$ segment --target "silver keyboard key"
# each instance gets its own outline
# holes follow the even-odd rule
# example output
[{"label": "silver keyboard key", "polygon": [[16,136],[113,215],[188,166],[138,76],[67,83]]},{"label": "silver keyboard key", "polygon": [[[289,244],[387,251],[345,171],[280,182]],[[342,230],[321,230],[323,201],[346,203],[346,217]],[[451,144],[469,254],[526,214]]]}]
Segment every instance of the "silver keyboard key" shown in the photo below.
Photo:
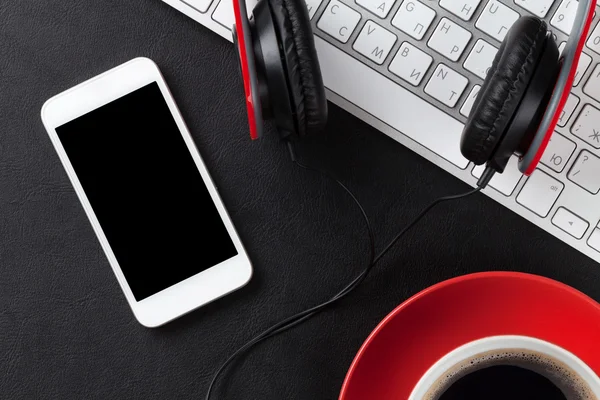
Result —
[{"label": "silver keyboard key", "polygon": [[[212,17],[213,19],[229,29],[233,29],[232,28],[235,22],[233,7],[233,2],[226,0],[221,0],[214,12],[213,11]],[[247,9],[249,16],[259,0],[247,0]]]},{"label": "silver keyboard key", "polygon": [[[505,170],[502,174],[495,174],[489,184],[490,186],[506,196],[511,196],[523,176],[518,169],[518,157],[512,156]],[[479,179],[485,169],[484,165],[480,166],[476,166],[472,172],[473,176]]]},{"label": "silver keyboard key", "polygon": [[576,147],[576,144],[558,133],[554,132],[546,149],[541,159],[542,164],[547,166],[557,172],[562,172],[568,162],[575,151]]},{"label": "silver keyboard key", "polygon": [[381,18],[386,18],[391,9],[395,5],[396,0],[356,0],[356,3],[377,16]]},{"label": "silver keyboard key", "polygon": [[464,68],[478,76],[482,79],[485,79],[489,70],[498,51],[498,49],[480,38],[476,43],[464,64]]},{"label": "silver keyboard key", "polygon": [[574,112],[580,101],[579,97],[571,93],[568,98],[562,111],[558,123],[558,127],[563,127],[567,124]]},{"label": "silver keyboard key", "polygon": [[552,223],[556,226],[562,230],[578,239],[582,238],[589,227],[589,223],[575,214],[563,207],[560,207],[557,211],[552,219]]},{"label": "silver keyboard key", "polygon": [[600,229],[596,228],[588,240],[587,244],[592,248],[597,251],[600,252]]},{"label": "silver keyboard key", "polygon": [[578,6],[578,0],[562,0],[562,2],[551,20],[551,25],[555,27],[564,33],[568,35],[572,28],[575,19],[576,13]]},{"label": "silver keyboard key", "polygon": [[368,58],[372,61],[380,65],[384,62],[395,43],[397,39],[396,35],[372,21],[368,20],[365,24],[358,37],[354,43],[353,48],[358,52]]},{"label": "silver keyboard key", "polygon": [[438,24],[434,32],[428,42],[428,46],[452,61],[457,61],[464,51],[472,36],[472,34],[461,26],[446,18],[442,18]]},{"label": "silver keyboard key", "polygon": [[449,107],[454,107],[468,84],[468,79],[447,66],[443,64],[439,64],[423,91]]},{"label": "silver keyboard key", "polygon": [[182,2],[188,5],[201,13],[206,13],[211,5],[213,0],[182,0]]},{"label": "silver keyboard key", "polygon": [[440,0],[440,6],[445,9],[449,11],[458,17],[465,21],[469,21],[472,17],[482,0]]},{"label": "silver keyboard key", "polygon": [[592,62],[592,57],[587,54],[583,52],[582,51],[576,72],[576,74],[574,80],[573,86],[578,86],[581,81],[581,80],[587,71],[590,66]]},{"label": "silver keyboard key", "polygon": [[408,42],[404,42],[401,46],[396,55],[390,64],[389,68],[391,72],[398,76],[402,79],[414,86],[418,86],[421,82],[434,59],[428,54],[419,49]]},{"label": "silver keyboard key", "polygon": [[530,176],[516,199],[517,202],[529,210],[541,217],[547,216],[564,189],[564,184],[541,170],[536,169],[532,175]]},{"label": "silver keyboard key", "polygon": [[597,109],[589,104],[586,104],[571,129],[573,134],[596,148],[600,148],[600,110]]},{"label": "silver keyboard key", "polygon": [[595,28],[589,38],[587,42],[587,47],[600,54],[600,22],[598,22]]},{"label": "silver keyboard key", "polygon": [[589,192],[593,194],[598,194],[600,191],[600,159],[587,150],[583,150],[575,162],[568,174],[568,179]]},{"label": "silver keyboard key", "polygon": [[468,117],[469,117],[480,90],[482,86],[478,85],[475,85],[467,97],[460,110],[460,112],[463,116]]},{"label": "silver keyboard key", "polygon": [[496,0],[490,0],[487,4],[477,21],[475,26],[480,30],[501,42],[502,42],[511,26],[517,21],[520,16],[517,12]]},{"label": "silver keyboard key", "polygon": [[584,88],[584,92],[591,97],[600,103],[600,63],[595,68],[587,82]]},{"label": "silver keyboard key", "polygon": [[534,14],[540,18],[545,18],[549,11],[555,0],[514,0],[514,3]]},{"label": "silver keyboard key", "polygon": [[312,19],[317,11],[323,0],[305,0],[309,14],[309,18]]},{"label": "silver keyboard key", "polygon": [[331,1],[323,13],[317,24],[317,27],[342,43],[346,43],[356,28],[361,18],[361,14],[337,0],[331,0]]},{"label": "silver keyboard key", "polygon": [[392,20],[392,25],[414,38],[418,40],[422,39],[427,31],[436,15],[434,10],[415,0],[404,0],[398,11]]},{"label": "silver keyboard key", "polygon": [[[574,80],[573,86],[578,86],[581,80],[590,66],[592,62],[592,57],[582,51],[580,58],[577,68],[576,73]],[[566,42],[562,42],[559,48],[561,55],[566,45]]]}]

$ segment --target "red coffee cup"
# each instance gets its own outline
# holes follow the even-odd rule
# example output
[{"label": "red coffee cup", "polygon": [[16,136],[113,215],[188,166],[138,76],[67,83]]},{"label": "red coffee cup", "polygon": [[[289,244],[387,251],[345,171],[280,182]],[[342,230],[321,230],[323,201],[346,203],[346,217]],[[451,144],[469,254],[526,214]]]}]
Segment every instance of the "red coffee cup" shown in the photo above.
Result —
[{"label": "red coffee cup", "polygon": [[544,343],[559,350],[553,354],[567,354],[584,364],[593,390],[600,372],[600,305],[580,292],[564,284],[539,276],[510,272],[488,272],[459,277],[435,285],[417,294],[399,306],[382,321],[369,336],[357,354],[348,372],[340,394],[339,400],[390,399],[408,399],[424,388],[422,383],[440,371],[440,364],[467,348],[472,348],[488,342],[501,343],[504,337],[508,346],[518,339],[518,343]]}]

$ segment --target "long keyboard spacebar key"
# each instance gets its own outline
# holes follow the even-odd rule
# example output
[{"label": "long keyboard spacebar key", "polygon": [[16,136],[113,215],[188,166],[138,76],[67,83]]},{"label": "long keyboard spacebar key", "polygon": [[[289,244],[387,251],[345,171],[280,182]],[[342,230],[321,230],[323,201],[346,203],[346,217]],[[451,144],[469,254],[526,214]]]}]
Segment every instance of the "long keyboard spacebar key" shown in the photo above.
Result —
[{"label": "long keyboard spacebar key", "polygon": [[375,71],[318,37],[314,37],[325,85],[328,89],[349,101],[383,122],[462,169],[467,168],[468,162],[462,155],[459,148],[460,138],[464,125],[447,114]]}]

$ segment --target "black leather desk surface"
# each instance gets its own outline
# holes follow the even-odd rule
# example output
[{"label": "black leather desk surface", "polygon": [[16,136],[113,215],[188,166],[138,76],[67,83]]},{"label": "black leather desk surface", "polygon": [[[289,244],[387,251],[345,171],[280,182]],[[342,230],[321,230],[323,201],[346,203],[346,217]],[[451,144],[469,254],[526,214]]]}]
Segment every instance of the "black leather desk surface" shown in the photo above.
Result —
[{"label": "black leather desk surface", "polygon": [[[327,298],[359,273],[368,255],[365,228],[356,208],[339,189],[319,177],[294,167],[274,134],[258,143],[249,140],[234,51],[230,44],[158,0],[100,0],[81,2],[61,0],[2,0],[0,10],[0,397],[8,399],[59,398],[202,398],[215,367],[252,336],[278,320]],[[42,125],[39,111],[46,98],[136,56],[149,56],[160,66],[219,189],[255,265],[255,277],[246,288],[155,331],[143,328],[135,320]],[[407,297],[440,280],[476,271],[517,270],[544,275],[565,282],[600,301],[600,266],[483,195],[439,208],[411,233],[380,263],[366,282],[344,302],[303,325],[258,347],[221,383],[217,399],[336,399],[347,368],[364,339],[384,316]],[[306,140],[298,150],[305,162],[329,169],[356,192],[373,222],[380,249],[403,224],[435,196],[467,190],[461,182],[333,105],[326,134]]]}]

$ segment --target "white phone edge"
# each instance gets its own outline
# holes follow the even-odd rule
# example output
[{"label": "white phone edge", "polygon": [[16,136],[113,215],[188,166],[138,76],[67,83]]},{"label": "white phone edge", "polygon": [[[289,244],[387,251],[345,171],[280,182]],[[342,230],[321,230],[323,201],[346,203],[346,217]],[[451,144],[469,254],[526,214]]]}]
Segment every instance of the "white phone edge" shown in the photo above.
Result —
[{"label": "white phone edge", "polygon": [[[160,71],[157,65],[148,58],[140,57],[123,64],[59,94],[46,101],[41,110],[41,118],[56,151],[99,240],[114,273],[137,320],[145,327],[152,328],[160,326],[230,293],[246,285],[251,279],[253,272],[252,265],[214,184]],[[238,255],[140,301],[135,299],[100,224],[82,187],[56,132],[57,127],[153,82],[157,83],[182,135],[216,207],[236,248]]]}]

